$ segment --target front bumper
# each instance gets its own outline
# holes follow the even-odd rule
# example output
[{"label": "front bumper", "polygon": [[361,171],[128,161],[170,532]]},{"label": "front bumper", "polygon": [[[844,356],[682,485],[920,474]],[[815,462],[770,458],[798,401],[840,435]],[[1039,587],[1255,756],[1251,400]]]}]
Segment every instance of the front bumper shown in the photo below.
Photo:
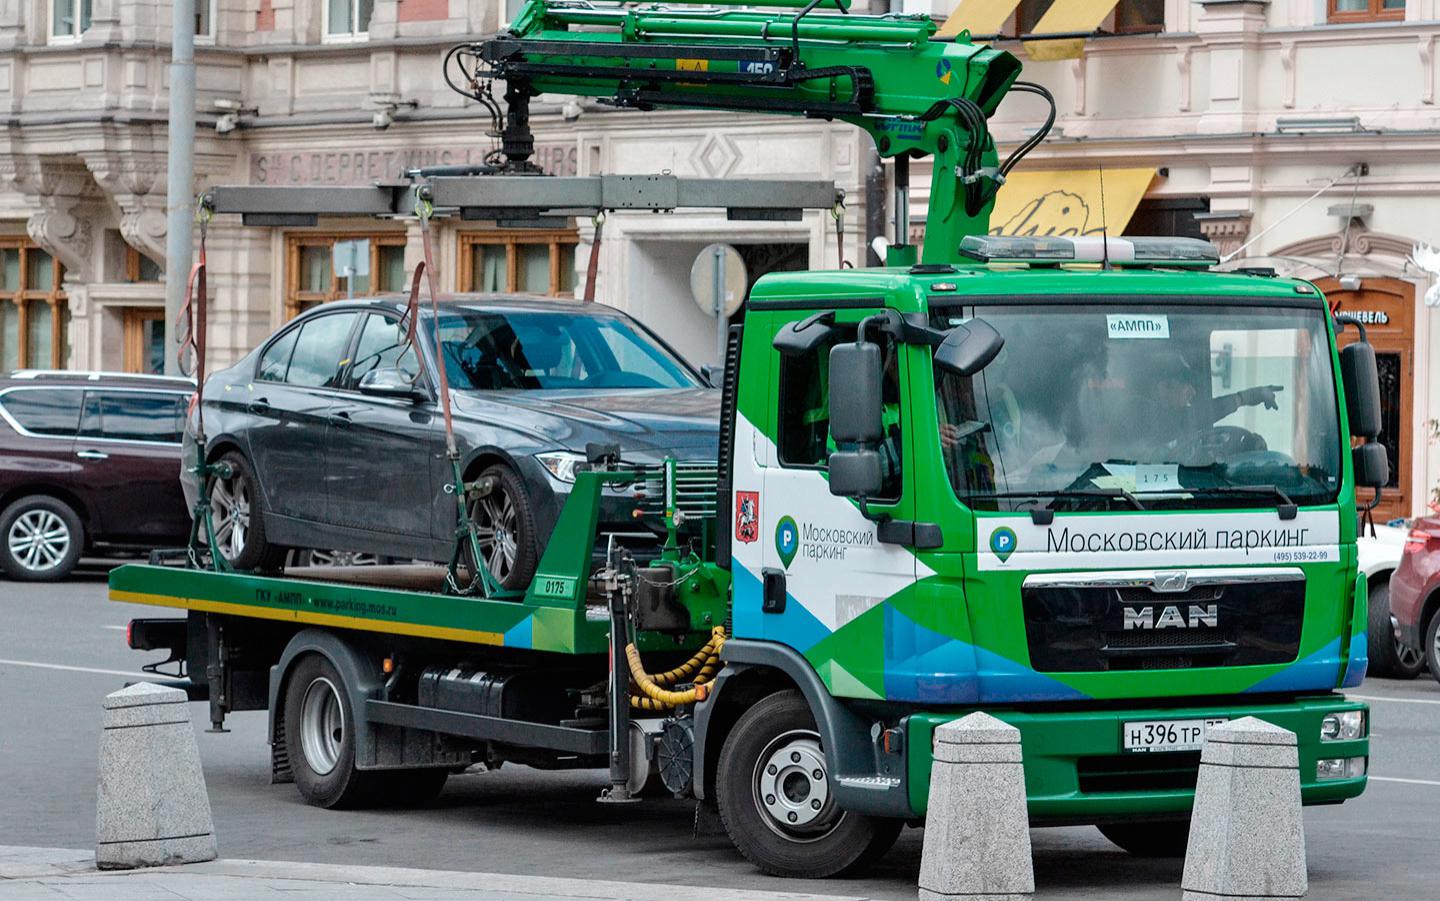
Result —
[{"label": "front bumper", "polygon": [[[1121,749],[1121,729],[1125,721],[1254,716],[1296,733],[1302,798],[1304,805],[1338,803],[1363,793],[1366,777],[1320,781],[1315,777],[1318,758],[1368,757],[1368,736],[1350,741],[1320,742],[1320,724],[1327,713],[1368,708],[1337,694],[1324,694],[1265,704],[1154,707],[1118,710],[1060,711],[985,710],[1020,730],[1030,818],[1037,825],[1098,822],[1114,819],[1189,813],[1192,803],[1200,753],[1124,754]],[[905,719],[909,802],[916,815],[923,815],[927,806],[932,758],[932,730],[971,711],[915,713]]]}]

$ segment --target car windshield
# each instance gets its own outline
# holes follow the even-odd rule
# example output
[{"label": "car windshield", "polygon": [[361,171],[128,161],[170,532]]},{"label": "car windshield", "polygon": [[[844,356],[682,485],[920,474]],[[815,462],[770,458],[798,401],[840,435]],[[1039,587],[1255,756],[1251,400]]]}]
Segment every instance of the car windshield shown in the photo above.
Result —
[{"label": "car windshield", "polygon": [[651,337],[621,316],[591,313],[579,314],[566,310],[484,310],[465,308],[444,310],[439,317],[439,339],[450,384],[458,390],[537,389],[620,389],[693,387],[699,384],[684,365]]},{"label": "car windshield", "polygon": [[1342,447],[1326,322],[1319,310],[1163,303],[1156,301],[1118,307],[1059,305],[987,305],[933,311],[931,324],[944,329],[977,315],[993,325],[1006,340],[1000,355],[977,375],[962,377],[935,370],[940,441],[950,481],[957,496],[976,509],[1011,510],[1043,506],[1065,509],[1123,505],[1170,509],[1284,503],[1281,494],[1298,504],[1332,503],[1338,493]]}]

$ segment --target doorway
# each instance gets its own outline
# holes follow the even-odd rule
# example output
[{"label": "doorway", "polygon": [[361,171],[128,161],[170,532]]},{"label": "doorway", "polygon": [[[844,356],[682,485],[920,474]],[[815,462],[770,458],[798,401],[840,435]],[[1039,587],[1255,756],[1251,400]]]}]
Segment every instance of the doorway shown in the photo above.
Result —
[{"label": "doorway", "polygon": [[[1323,279],[1316,283],[1338,312],[1349,314],[1360,320],[1376,353],[1381,393],[1382,425],[1378,440],[1385,446],[1389,463],[1390,479],[1374,512],[1374,521],[1381,522],[1412,515],[1412,479],[1415,363],[1414,356],[1414,286],[1398,279],[1375,278],[1364,280],[1359,291],[1344,291],[1334,279]],[[1342,348],[1358,340],[1358,332],[1347,327],[1338,337]],[[1360,503],[1367,500],[1361,491]]]}]

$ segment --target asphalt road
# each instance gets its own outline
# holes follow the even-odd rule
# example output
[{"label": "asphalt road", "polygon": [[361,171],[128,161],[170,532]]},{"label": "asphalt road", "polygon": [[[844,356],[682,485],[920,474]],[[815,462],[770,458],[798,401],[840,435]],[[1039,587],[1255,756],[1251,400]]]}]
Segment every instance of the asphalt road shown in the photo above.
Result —
[{"label": "asphalt road", "polygon": [[[745,888],[783,889],[913,899],[921,852],[920,830],[907,830],[893,852],[865,879],[793,884],[760,875],[733,851],[724,837],[691,838],[692,806],[667,800],[618,809],[592,803],[605,780],[602,772],[548,773],[517,767],[453,778],[436,804],[421,810],[330,812],[306,806],[291,785],[269,785],[263,712],[231,716],[229,734],[198,733],[222,857],[410,867]],[[96,771],[101,697],[121,686],[148,656],[125,648],[123,626],[131,616],[166,615],[157,609],[109,603],[101,569],[68,584],[39,586],[0,581],[0,819],[0,845],[84,848],[93,846]],[[1440,868],[1435,855],[1440,806],[1440,686],[1424,676],[1415,682],[1369,680],[1355,693],[1373,704],[1371,783],[1365,795],[1342,806],[1308,809],[1305,816],[1312,899],[1433,898]],[[1039,897],[1075,899],[1176,897],[1182,862],[1133,860],[1087,827],[1032,831]],[[205,724],[205,705],[195,704],[192,719]]]}]

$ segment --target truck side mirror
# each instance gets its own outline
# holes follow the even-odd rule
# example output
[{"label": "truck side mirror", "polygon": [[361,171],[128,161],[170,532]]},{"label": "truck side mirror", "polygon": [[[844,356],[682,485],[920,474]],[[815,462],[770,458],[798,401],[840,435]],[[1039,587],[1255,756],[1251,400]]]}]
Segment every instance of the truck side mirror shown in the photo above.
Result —
[{"label": "truck side mirror", "polygon": [[990,363],[1003,347],[1004,339],[995,328],[983,319],[975,318],[952,327],[934,354],[934,364],[946,371],[959,376],[970,376],[978,372]]},{"label": "truck side mirror", "polygon": [[834,346],[829,355],[829,404],[831,437],[842,448],[828,455],[829,488],[833,495],[864,498],[878,494],[882,487],[881,460],[876,447],[883,437],[882,416],[882,372],[881,349],[876,343],[858,341]]},{"label": "truck side mirror", "polygon": [[1362,340],[1342,348],[1340,352],[1341,375],[1347,402],[1347,415],[1350,434],[1374,439],[1381,431],[1381,406],[1377,364],[1374,349],[1368,342]]},{"label": "truck side mirror", "polygon": [[1389,478],[1388,459],[1384,446],[1379,443],[1371,441],[1352,449],[1352,461],[1355,473],[1355,480],[1357,487],[1379,489],[1388,484]]}]

